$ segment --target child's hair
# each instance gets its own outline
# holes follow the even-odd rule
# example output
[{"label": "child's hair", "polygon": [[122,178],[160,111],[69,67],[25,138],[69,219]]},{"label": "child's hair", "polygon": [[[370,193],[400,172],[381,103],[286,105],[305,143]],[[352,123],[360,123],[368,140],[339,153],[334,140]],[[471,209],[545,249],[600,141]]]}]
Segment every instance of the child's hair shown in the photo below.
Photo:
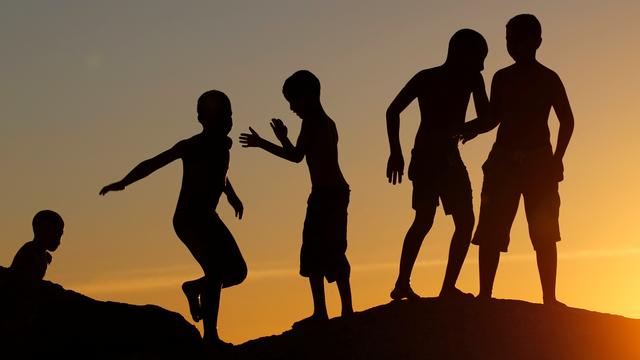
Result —
[{"label": "child's hair", "polygon": [[449,42],[447,58],[446,62],[460,62],[469,57],[486,56],[488,52],[488,46],[486,41],[480,33],[471,29],[462,29],[453,34]]},{"label": "child's hair", "polygon": [[32,224],[33,230],[36,237],[39,235],[45,234],[53,229],[56,229],[64,226],[64,222],[62,218],[59,214],[54,211],[50,210],[41,210],[33,217]]},{"label": "child's hair", "polygon": [[197,111],[199,115],[214,115],[222,109],[230,109],[231,105],[230,101],[226,94],[220,91],[216,90],[210,90],[205,92],[198,98],[197,105]]},{"label": "child's hair", "polygon": [[284,82],[282,90],[284,97],[288,100],[300,96],[309,96],[320,99],[320,82],[314,74],[307,70],[299,70],[292,75]]},{"label": "child's hair", "polygon": [[541,25],[537,18],[531,14],[521,14],[514,17],[509,20],[506,26],[507,30],[516,32],[519,36],[524,38],[528,38],[532,40],[537,40],[541,38]]}]

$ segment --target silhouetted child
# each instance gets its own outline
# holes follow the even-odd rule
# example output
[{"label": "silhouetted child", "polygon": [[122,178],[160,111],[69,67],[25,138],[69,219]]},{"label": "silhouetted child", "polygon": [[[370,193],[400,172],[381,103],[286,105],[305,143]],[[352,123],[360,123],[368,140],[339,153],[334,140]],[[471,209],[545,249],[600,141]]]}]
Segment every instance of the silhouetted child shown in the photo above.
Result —
[{"label": "silhouetted child", "polygon": [[[555,293],[557,258],[556,242],[560,240],[559,219],[560,198],[557,183],[563,179],[563,167],[562,160],[571,137],[574,125],[573,116],[563,84],[556,73],[536,61],[536,52],[541,43],[541,25],[534,15],[524,14],[512,18],[506,25],[507,50],[516,63],[496,72],[492,81],[489,117],[468,124],[463,137],[468,139],[499,126],[496,141],[483,168],[484,175],[479,222],[472,242],[479,245],[480,287],[479,299],[490,299],[501,250],[506,253],[509,243],[511,226],[517,211],[521,195],[523,196],[530,237],[536,253],[545,304],[558,304]],[[548,121],[551,108],[555,111],[560,124],[555,153],[552,149]]]},{"label": "silhouetted child", "polygon": [[309,279],[314,305],[313,315],[294,324],[294,327],[321,322],[328,319],[324,290],[324,277],[330,282],[336,281],[342,304],[342,317],[353,313],[349,280],[350,266],[345,254],[347,247],[347,209],[349,201],[350,189],[338,165],[338,133],[334,122],[325,112],[320,100],[320,83],[314,74],[304,69],[295,73],[285,81],[282,91],[292,111],[302,119],[301,129],[295,147],[288,138],[286,126],[278,119],[272,119],[271,126],[282,147],[261,138],[251,127],[249,134],[242,133],[239,140],[244,147],[259,147],[277,156],[293,162],[301,162],[305,157],[309,169],[312,186],[312,190],[308,200],[300,259],[300,274]]},{"label": "silhouetted child", "polygon": [[113,190],[122,190],[128,185],[145,177],[175,160],[182,159],[183,167],[182,185],[173,220],[174,228],[178,236],[201,266],[205,276],[196,280],[185,282],[182,287],[188,301],[191,314],[195,321],[204,320],[204,340],[215,346],[228,345],[219,339],[217,329],[217,320],[221,289],[241,283],[247,275],[246,265],[232,235],[215,211],[220,197],[224,193],[238,218],[242,218],[243,206],[227,177],[229,162],[229,152],[232,142],[228,135],[232,126],[232,114],[230,101],[224,93],[214,90],[206,92],[199,97],[197,104],[198,120],[203,125],[203,131],[199,134],[179,142],[171,148],[150,159],[142,162],[120,181],[106,186],[100,192],[101,196]]},{"label": "silhouetted child", "polygon": [[59,247],[64,228],[64,224],[63,220],[59,214],[51,210],[42,210],[35,215],[32,221],[34,236],[33,240],[26,243],[19,249],[14,258],[10,267],[14,274],[24,279],[35,280],[43,280],[48,266],[52,261],[52,257],[49,251],[53,252]]},{"label": "silhouetted child", "polygon": [[441,297],[466,295],[455,287],[456,282],[468,250],[474,226],[474,218],[471,187],[467,171],[458,149],[458,143],[470,97],[473,96],[477,116],[484,116],[489,107],[483,78],[481,73],[488,48],[482,35],[470,29],[463,29],[456,32],[450,40],[447,58],[443,65],[418,72],[399,93],[389,107],[386,114],[390,153],[387,168],[387,176],[390,183],[401,183],[404,167],[404,160],[399,138],[400,114],[414,99],[418,99],[421,118],[407,175],[413,183],[412,206],[415,211],[415,218],[404,239],[397,281],[390,295],[393,300],[420,298],[410,287],[410,276],[422,242],[432,226],[436,210],[440,200],[447,215],[452,215],[455,225],[455,231],[451,241],[448,263],[444,280],[440,293]]}]

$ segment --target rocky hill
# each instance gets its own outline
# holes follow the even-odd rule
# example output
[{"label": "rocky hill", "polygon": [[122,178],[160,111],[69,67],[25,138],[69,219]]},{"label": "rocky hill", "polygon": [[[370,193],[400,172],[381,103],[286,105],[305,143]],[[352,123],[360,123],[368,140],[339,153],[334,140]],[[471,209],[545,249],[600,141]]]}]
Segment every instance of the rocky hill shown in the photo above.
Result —
[{"label": "rocky hill", "polygon": [[473,299],[454,301],[444,301],[432,298],[426,298],[417,301],[392,303],[376,307],[357,314],[351,319],[333,319],[324,326],[314,329],[286,332],[281,335],[257,339],[236,347],[236,359],[316,359],[320,360],[359,359],[526,359],[558,359],[585,360],[640,359],[640,321],[622,317],[572,308],[549,308],[542,305],[510,300],[497,300],[486,303],[479,303]]},{"label": "rocky hill", "polygon": [[[552,308],[520,301],[502,300],[480,303],[472,299],[452,301],[428,298],[410,302],[406,301],[378,306],[356,314],[348,319],[333,319],[318,327],[287,331],[282,334],[257,339],[234,347],[225,357],[233,360],[256,359],[315,359],[330,360],[351,359],[572,359],[589,360],[640,359],[640,320],[571,308]],[[152,305],[140,306],[111,302],[97,301],[47,281],[28,283],[16,281],[5,268],[0,268],[0,359],[45,359],[72,358],[95,359],[184,359],[221,358],[204,352],[198,330],[177,314]]]},{"label": "rocky hill", "polygon": [[95,300],[47,281],[26,282],[15,279],[7,269],[0,267],[0,359],[59,359],[68,358],[99,359],[142,359],[201,358],[202,346],[199,332],[180,315],[152,305],[139,306],[113,302],[104,302]]}]

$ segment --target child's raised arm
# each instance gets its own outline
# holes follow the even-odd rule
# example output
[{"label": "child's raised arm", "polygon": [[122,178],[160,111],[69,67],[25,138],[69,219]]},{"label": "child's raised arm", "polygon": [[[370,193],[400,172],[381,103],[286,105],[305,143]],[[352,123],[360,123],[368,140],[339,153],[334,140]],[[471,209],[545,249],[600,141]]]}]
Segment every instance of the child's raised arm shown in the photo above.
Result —
[{"label": "child's raised arm", "polygon": [[277,156],[290,161],[298,163],[303,160],[305,153],[305,136],[304,125],[295,146],[290,142],[287,136],[287,128],[280,119],[272,119],[271,126],[276,136],[283,146],[279,146],[268,141],[260,137],[256,131],[250,127],[250,133],[241,133],[239,140],[243,147],[259,147]]},{"label": "child's raised arm", "polygon": [[233,208],[235,212],[236,217],[242,220],[243,212],[244,208],[242,203],[239,198],[235,192],[229,179],[227,178],[224,190],[223,191],[227,197],[228,202]]},{"label": "child's raised arm", "polygon": [[98,194],[105,195],[111,191],[119,191],[124,190],[125,187],[149,175],[180,157],[180,147],[181,143],[178,143],[171,148],[163,152],[152,158],[146,160],[142,162],[135,167],[121,180],[103,187]]}]

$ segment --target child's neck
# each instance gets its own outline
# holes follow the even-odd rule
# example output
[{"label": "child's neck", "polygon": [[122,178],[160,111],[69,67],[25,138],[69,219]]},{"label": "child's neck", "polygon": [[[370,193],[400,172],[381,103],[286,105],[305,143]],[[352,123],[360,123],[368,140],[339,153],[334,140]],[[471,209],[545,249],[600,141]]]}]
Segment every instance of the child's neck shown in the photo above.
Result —
[{"label": "child's neck", "polygon": [[313,121],[321,119],[328,117],[321,104],[320,104],[303,117],[301,115],[301,119],[304,121],[309,120],[309,121]]},{"label": "child's neck", "polygon": [[518,59],[514,59],[515,63],[521,65],[530,65],[537,64],[538,62],[536,58],[535,54],[532,56],[525,57]]},{"label": "child's neck", "polygon": [[41,240],[39,238],[35,237],[34,238],[32,241],[33,244],[40,250],[45,251],[47,250],[45,246]]}]

